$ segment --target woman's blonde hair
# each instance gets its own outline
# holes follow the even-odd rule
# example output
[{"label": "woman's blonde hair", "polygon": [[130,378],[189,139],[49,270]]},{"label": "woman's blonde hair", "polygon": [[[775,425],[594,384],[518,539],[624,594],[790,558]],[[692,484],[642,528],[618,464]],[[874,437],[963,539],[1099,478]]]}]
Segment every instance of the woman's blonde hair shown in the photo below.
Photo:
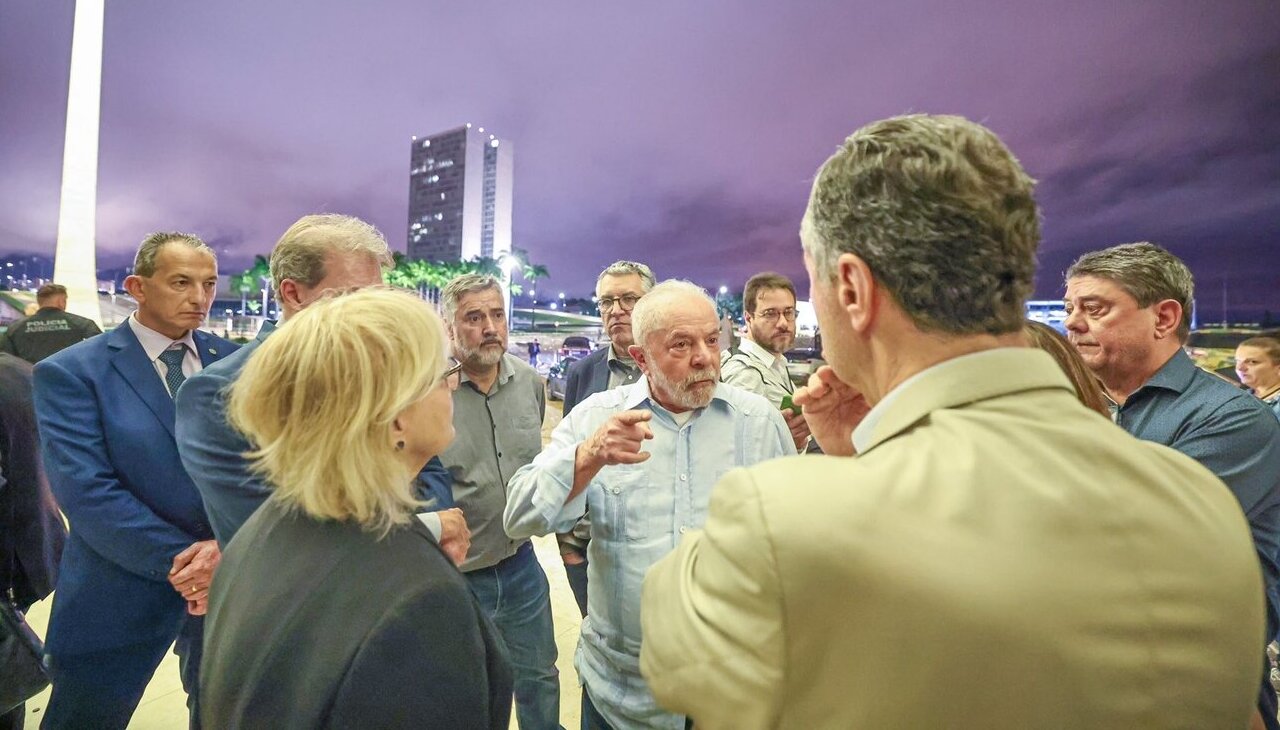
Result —
[{"label": "woman's blonde hair", "polygon": [[1089,408],[1109,418],[1111,414],[1107,399],[1097,378],[1080,357],[1075,349],[1065,337],[1048,325],[1034,320],[1026,320],[1024,327],[1024,332],[1031,346],[1036,347],[1050,354],[1071,382],[1080,401]]},{"label": "woman's blonde hair", "polygon": [[317,519],[352,520],[370,531],[385,532],[395,525],[407,522],[418,503],[411,492],[412,476],[395,454],[390,430],[396,417],[436,386],[444,370],[444,333],[441,321],[422,300],[410,294],[378,287],[321,298],[294,316],[256,350],[229,392],[229,419],[256,447],[245,455],[274,488],[274,500]]}]

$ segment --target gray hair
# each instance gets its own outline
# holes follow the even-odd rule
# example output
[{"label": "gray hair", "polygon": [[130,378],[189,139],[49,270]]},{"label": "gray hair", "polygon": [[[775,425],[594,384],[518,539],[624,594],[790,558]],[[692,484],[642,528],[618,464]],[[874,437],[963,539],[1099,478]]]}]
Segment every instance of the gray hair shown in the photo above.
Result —
[{"label": "gray hair", "polygon": [[854,132],[818,171],[801,229],[802,240],[820,275],[833,279],[837,257],[847,252],[859,256],[919,329],[951,334],[1004,333],[1019,331],[1023,325],[1025,302],[1033,289],[1035,254],[1040,238],[1038,211],[1032,194],[1035,183],[997,136],[985,127],[956,116],[908,115],[875,122]]},{"label": "gray hair", "polygon": [[1182,317],[1176,332],[1181,341],[1185,341],[1191,332],[1189,319],[1194,295],[1194,283],[1192,273],[1182,260],[1161,247],[1148,242],[1140,242],[1119,245],[1082,255],[1068,269],[1065,276],[1066,280],[1082,277],[1095,277],[1112,281],[1135,299],[1140,307],[1147,307],[1165,300],[1174,300],[1182,307]]},{"label": "gray hair", "polygon": [[156,270],[156,259],[159,252],[166,244],[173,243],[184,245],[195,250],[206,253],[216,261],[217,256],[213,249],[208,246],[197,235],[181,232],[172,231],[170,232],[155,232],[148,235],[141,243],[136,253],[133,268],[133,274],[143,277],[153,276]]},{"label": "gray hair", "polygon": [[441,302],[445,315],[446,322],[452,324],[458,307],[459,302],[463,295],[474,292],[492,289],[496,291],[501,295],[503,291],[503,284],[493,275],[472,273],[458,276],[448,282],[441,292]]},{"label": "gray hair", "polygon": [[269,266],[274,289],[278,297],[283,279],[290,279],[304,286],[313,287],[326,277],[324,265],[326,256],[332,252],[344,254],[365,254],[374,259],[385,269],[392,265],[391,253],[383,234],[374,226],[356,217],[336,214],[318,214],[304,216],[290,226],[277,242],[271,252]]},{"label": "gray hair", "polygon": [[602,271],[597,279],[596,285],[597,291],[601,282],[607,276],[621,276],[636,275],[641,278],[644,294],[649,292],[656,286],[656,279],[650,267],[642,263],[625,260],[619,260],[611,264]]},{"label": "gray hair", "polygon": [[644,348],[649,335],[662,329],[666,315],[676,300],[690,296],[703,300],[715,311],[715,302],[704,289],[686,280],[668,279],[657,285],[638,301],[631,315],[631,324],[634,342]]}]

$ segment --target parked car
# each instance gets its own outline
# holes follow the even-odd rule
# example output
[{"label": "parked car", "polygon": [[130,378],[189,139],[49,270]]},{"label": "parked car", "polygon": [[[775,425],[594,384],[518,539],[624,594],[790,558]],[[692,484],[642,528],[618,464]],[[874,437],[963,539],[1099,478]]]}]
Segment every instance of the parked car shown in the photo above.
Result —
[{"label": "parked car", "polygon": [[810,374],[825,362],[821,359],[821,352],[814,348],[794,348],[785,352],[784,356],[787,360],[787,369],[793,383],[797,385],[807,384]]},{"label": "parked car", "polygon": [[589,354],[595,348],[592,342],[588,337],[582,336],[568,336],[564,340],[559,352],[561,356],[566,356],[575,355],[579,358],[584,357]]},{"label": "parked car", "polygon": [[582,358],[576,355],[569,355],[562,358],[549,369],[547,377],[547,393],[550,400],[563,401],[565,392],[569,367]]}]

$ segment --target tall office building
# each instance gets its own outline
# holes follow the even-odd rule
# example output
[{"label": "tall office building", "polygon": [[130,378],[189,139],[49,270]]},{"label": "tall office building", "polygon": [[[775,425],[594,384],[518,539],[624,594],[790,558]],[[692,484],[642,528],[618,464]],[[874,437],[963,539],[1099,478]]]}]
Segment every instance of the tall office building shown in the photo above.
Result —
[{"label": "tall office building", "polygon": [[455,261],[480,256],[498,258],[511,251],[511,233],[513,170],[512,144],[469,124],[461,127],[426,137],[414,137],[411,144],[410,190],[407,252],[410,257],[438,261]]}]

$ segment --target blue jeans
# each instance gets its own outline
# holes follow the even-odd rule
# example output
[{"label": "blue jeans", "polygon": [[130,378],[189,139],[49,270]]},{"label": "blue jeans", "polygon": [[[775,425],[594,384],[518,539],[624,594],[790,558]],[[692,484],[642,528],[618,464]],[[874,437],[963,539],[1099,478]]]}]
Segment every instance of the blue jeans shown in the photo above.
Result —
[{"label": "blue jeans", "polygon": [[493,566],[464,573],[480,605],[497,628],[506,646],[513,668],[516,717],[521,730],[554,730],[559,728],[559,680],[556,666],[557,652],[549,596],[548,581],[534,554],[531,543],[525,542],[514,555]]}]

